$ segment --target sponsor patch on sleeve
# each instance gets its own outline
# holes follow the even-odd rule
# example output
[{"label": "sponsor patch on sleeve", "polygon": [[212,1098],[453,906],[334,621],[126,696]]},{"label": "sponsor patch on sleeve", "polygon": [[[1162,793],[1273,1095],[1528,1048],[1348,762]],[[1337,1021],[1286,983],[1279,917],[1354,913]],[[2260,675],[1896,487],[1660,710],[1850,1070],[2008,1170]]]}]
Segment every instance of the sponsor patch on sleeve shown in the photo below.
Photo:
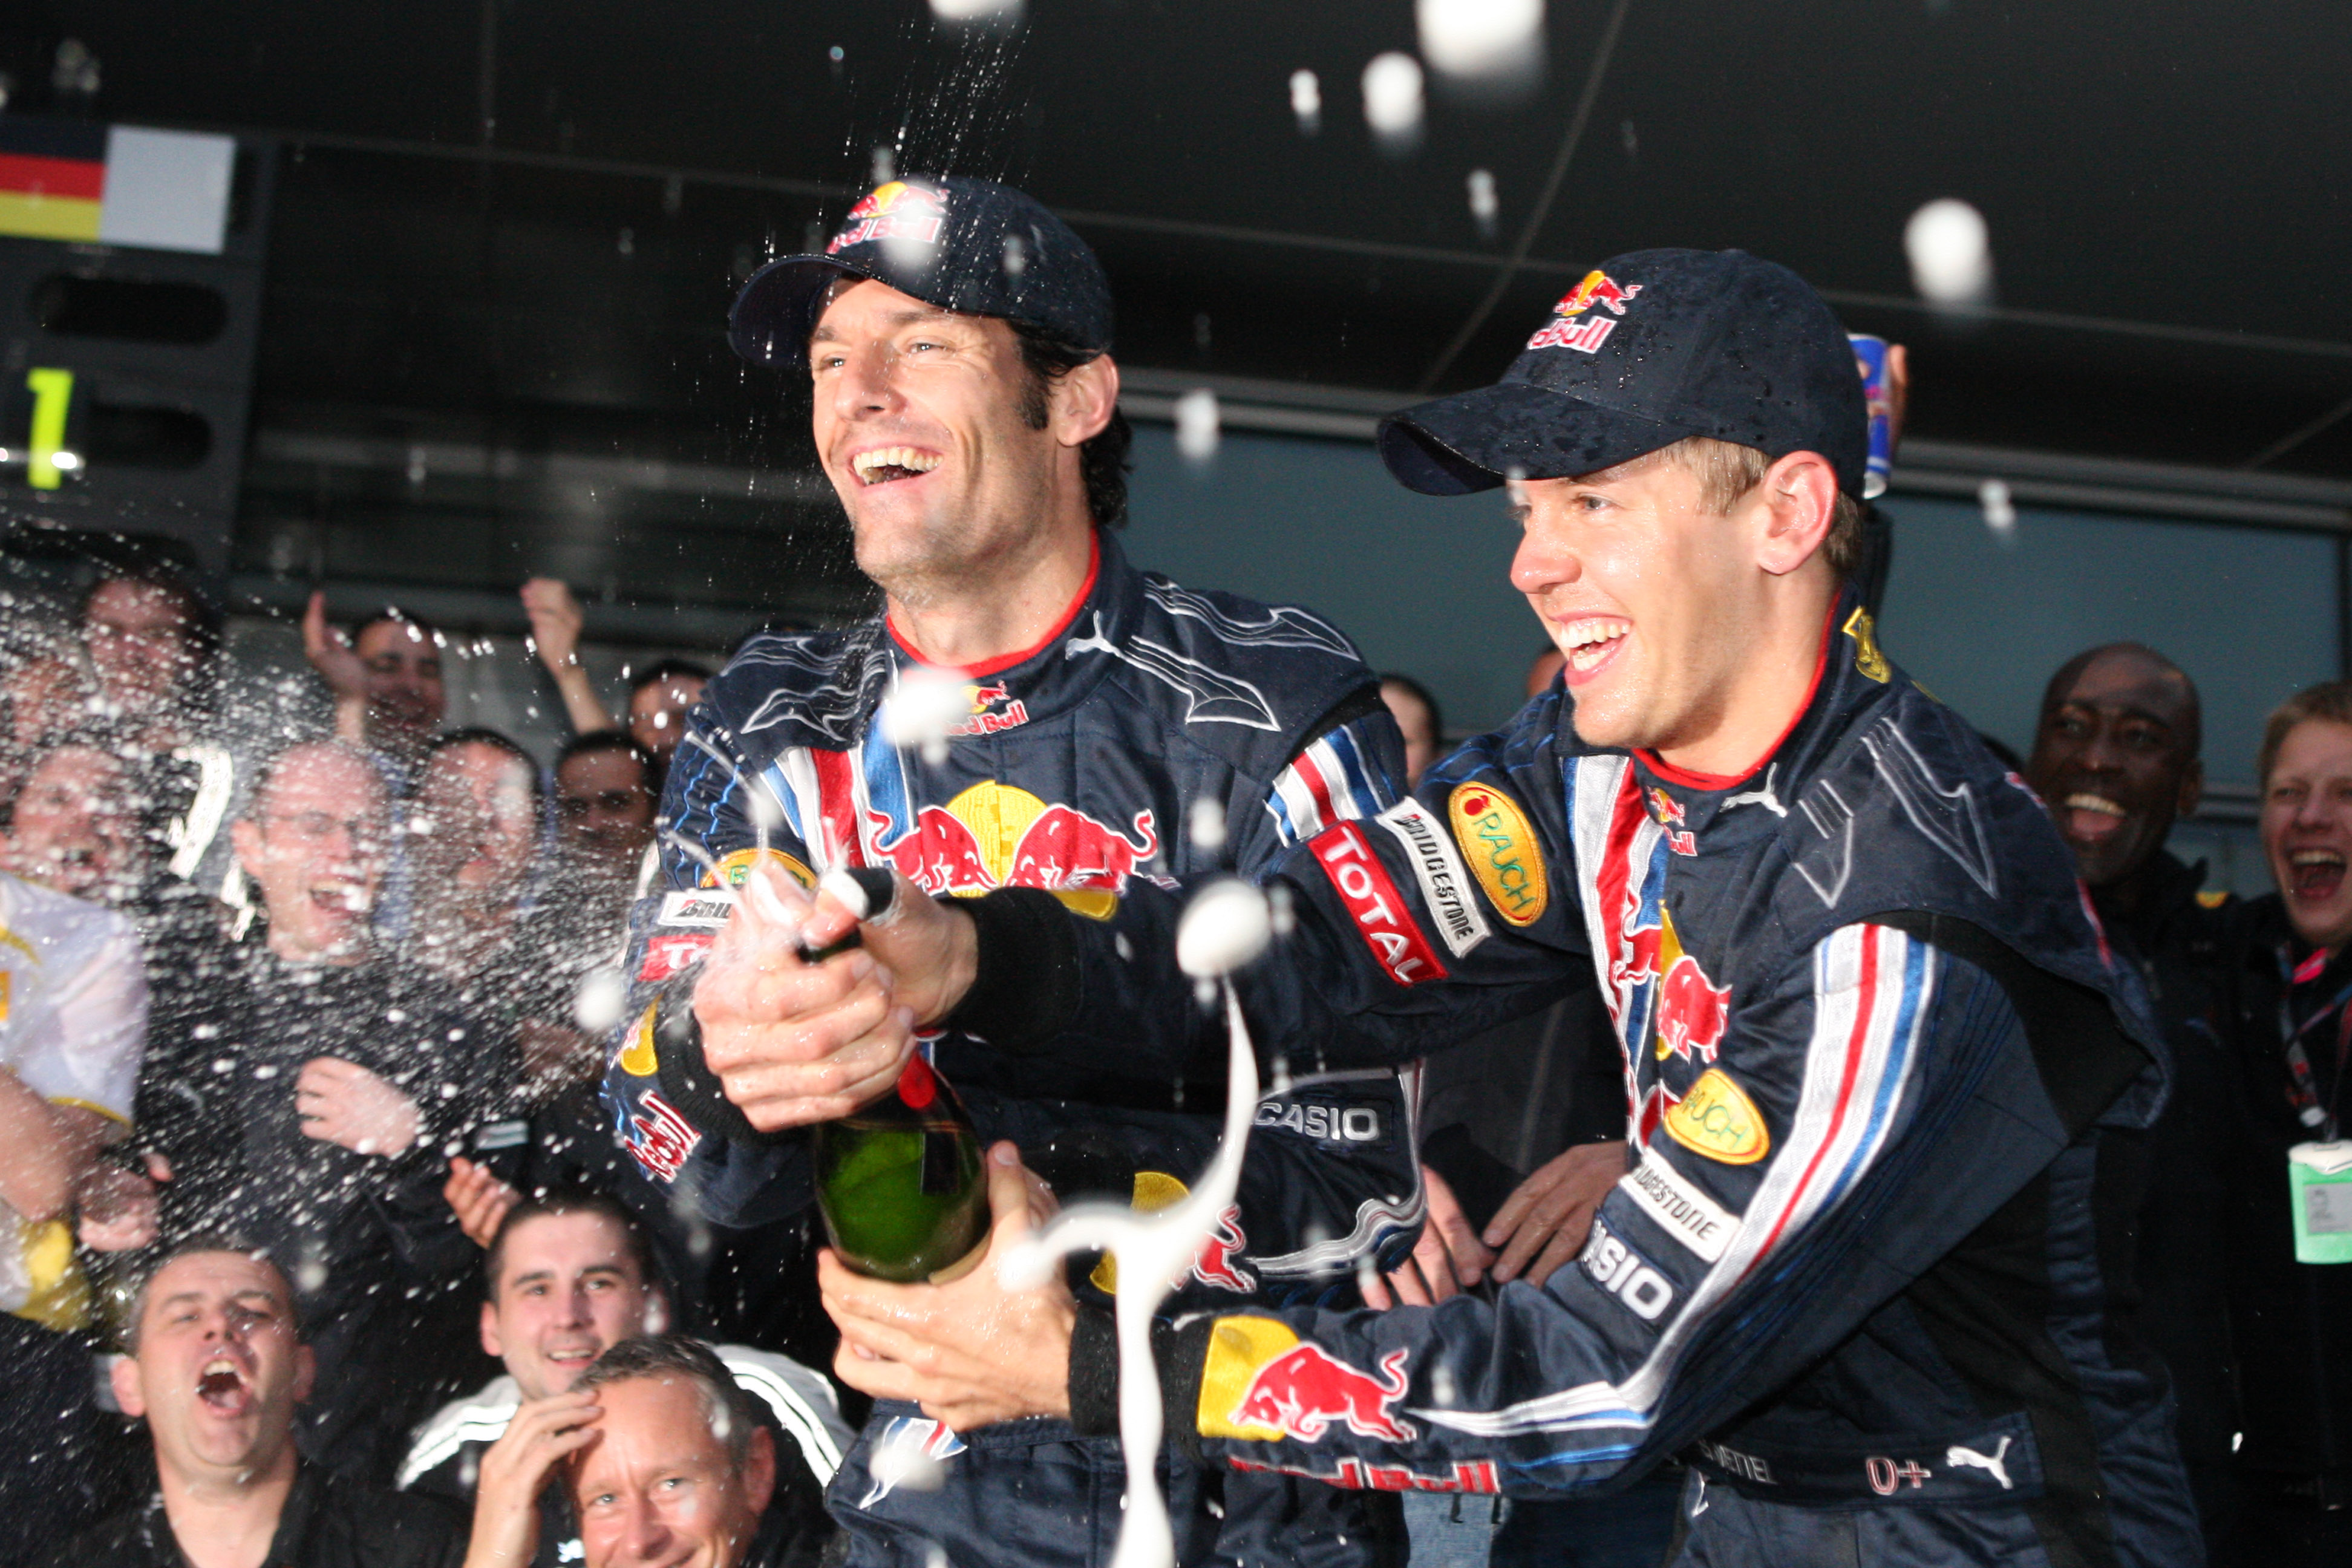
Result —
[{"label": "sponsor patch on sleeve", "polygon": [[1448,811],[1454,836],[1478,882],[1496,911],[1513,926],[1528,927],[1542,917],[1549,904],[1548,877],[1535,829],[1517,803],[1496,788],[1475,779],[1456,786],[1449,797]]},{"label": "sponsor patch on sleeve", "polygon": [[639,1097],[637,1110],[629,1116],[624,1138],[630,1153],[651,1177],[665,1183],[673,1182],[703,1135],[656,1091],[649,1090]]},{"label": "sponsor patch on sleeve", "polygon": [[658,1068],[655,1033],[658,1002],[647,1005],[636,1025],[632,1027],[627,1043],[618,1058],[621,1069],[634,1077],[649,1078],[656,1076]]},{"label": "sponsor patch on sleeve", "polygon": [[1463,957],[1491,934],[1451,838],[1436,817],[1419,800],[1407,796],[1375,817],[1403,847],[1438,932],[1454,958]]},{"label": "sponsor patch on sleeve", "polygon": [[653,936],[646,942],[637,979],[640,983],[656,983],[667,980],[690,967],[709,951],[716,937],[704,932],[672,936]]},{"label": "sponsor patch on sleeve", "polygon": [[1355,824],[1343,821],[1311,840],[1313,851],[1346,905],[1368,947],[1389,976],[1402,987],[1446,977],[1447,972],[1424,937],[1412,910]]},{"label": "sponsor patch on sleeve", "polygon": [[1677,1142],[1706,1157],[1734,1165],[1754,1163],[1769,1152],[1769,1137],[1762,1114],[1743,1089],[1718,1067],[1706,1070],[1664,1116],[1664,1130]]},{"label": "sponsor patch on sleeve", "polygon": [[734,908],[736,894],[731,889],[711,889],[670,891],[664,896],[658,923],[664,927],[716,929],[724,926]]},{"label": "sponsor patch on sleeve", "polygon": [[705,868],[700,884],[705,889],[742,887],[753,866],[765,863],[778,867],[803,888],[813,888],[817,879],[812,870],[793,856],[775,848],[753,847],[736,850],[721,858],[714,865]]},{"label": "sponsor patch on sleeve", "polygon": [[1416,1436],[1416,1426],[1391,1411],[1407,1394],[1411,1383],[1404,1370],[1410,1352],[1402,1347],[1382,1357],[1375,1372],[1365,1372],[1304,1341],[1278,1320],[1244,1316],[1219,1320],[1213,1331],[1197,1411],[1202,1434],[1260,1441],[1289,1437],[1312,1444],[1338,1426],[1360,1437],[1407,1443]]},{"label": "sponsor patch on sleeve", "polygon": [[1579,1260],[1586,1275],[1643,1321],[1654,1323],[1666,1313],[1676,1299],[1674,1287],[1664,1275],[1596,1217],[1592,1222],[1586,1247]]},{"label": "sponsor patch on sleeve", "polygon": [[1685,1248],[1709,1264],[1720,1260],[1738,1226],[1733,1216],[1690,1184],[1663,1159],[1646,1155],[1618,1184],[1647,1215]]}]

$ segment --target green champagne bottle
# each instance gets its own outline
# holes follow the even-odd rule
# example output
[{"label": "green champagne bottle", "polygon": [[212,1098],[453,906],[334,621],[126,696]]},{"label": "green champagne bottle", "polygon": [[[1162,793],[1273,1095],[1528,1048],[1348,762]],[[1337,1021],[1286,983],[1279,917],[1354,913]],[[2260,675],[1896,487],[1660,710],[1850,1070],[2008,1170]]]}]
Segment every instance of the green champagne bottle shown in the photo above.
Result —
[{"label": "green champagne bottle", "polygon": [[866,1275],[899,1282],[921,1281],[969,1258],[984,1241],[991,1220],[980,1142],[959,1097],[920,1054],[909,1058],[893,1092],[843,1119],[816,1125],[813,1143],[816,1197],[831,1243],[850,1268]]}]

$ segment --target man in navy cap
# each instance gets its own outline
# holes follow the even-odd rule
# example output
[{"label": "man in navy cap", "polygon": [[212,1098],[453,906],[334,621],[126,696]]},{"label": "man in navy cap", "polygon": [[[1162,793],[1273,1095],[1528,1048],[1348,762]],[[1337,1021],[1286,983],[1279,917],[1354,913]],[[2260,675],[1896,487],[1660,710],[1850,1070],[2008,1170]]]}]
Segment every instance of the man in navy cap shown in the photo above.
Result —
[{"label": "man in navy cap", "polygon": [[[810,377],[816,450],[849,515],[859,567],[883,589],[884,613],[839,632],[754,637],[706,690],[668,773],[663,892],[638,910],[630,969],[639,988],[607,1089],[623,1137],[647,1174],[724,1225],[749,1226],[803,1214],[812,1195],[807,1130],[889,1091],[914,1045],[909,1019],[866,954],[805,966],[793,955],[806,885],[830,870],[887,867],[929,895],[967,898],[1011,885],[1099,921],[1137,887],[1220,871],[1259,872],[1289,845],[1389,806],[1403,788],[1402,744],[1371,674],[1342,635],[1309,612],[1188,590],[1129,564],[1111,529],[1123,519],[1125,452],[1108,281],[1084,242],[1027,195],[981,181],[946,178],[887,183],[856,204],[825,254],[779,260],[749,280],[732,313],[732,342],[746,358]],[[883,1402],[828,1493],[856,1563],[1093,1564],[1110,1551],[1125,1476],[1117,1442],[1043,1420],[967,1445],[909,1405]],[[1413,1241],[1423,1211],[1408,1100],[1395,1071],[1383,1068],[1265,1100],[1244,1186],[1183,1298],[1207,1303],[1352,1300],[1357,1264],[1389,1265]],[[1182,1193],[1215,1147],[1225,1057],[1132,1062],[1120,1053],[1032,1071],[941,1019],[929,1048],[988,1136],[1014,1139],[1059,1194],[1159,1204]],[[1183,1562],[1350,1564],[1372,1560],[1366,1500],[1282,1476],[1236,1474],[1169,1456]],[[779,1008],[769,991],[803,967],[840,984],[839,1004],[814,1016]],[[1106,1267],[1085,1288],[1104,1302],[1116,1278]],[[813,1072],[799,1058],[839,1050]]]},{"label": "man in navy cap", "polygon": [[[1565,1496],[1618,1487],[1672,1453],[1690,1463],[1675,1563],[1757,1568],[1799,1563],[2181,1564],[2202,1560],[2159,1372],[2123,1331],[2136,1161],[2165,1089],[2164,1056],[2136,977],[2109,954],[2063,847],[2033,795],[1885,656],[1845,577],[1859,534],[1864,414],[1843,332],[1801,279],[1744,253],[1650,250],[1609,260],[1559,305],[1498,385],[1411,408],[1383,426],[1381,453],[1405,484],[1435,494],[1510,486],[1523,537],[1511,574],[1566,654],[1565,683],[1429,771],[1411,804],[1371,824],[1334,824],[1276,862],[1296,928],[1240,984],[1266,1048],[1358,1066],[1397,1061],[1585,985],[1597,988],[1622,1046],[1630,1169],[1602,1203],[1578,1265],[1493,1293],[1385,1312],[1237,1310],[1171,1321],[1156,1337],[1169,1424],[1227,1462],[1332,1479]],[[1100,1050],[1180,1058],[1211,1033],[1170,952],[1181,896],[1139,891],[1105,925],[1029,920],[1037,895],[1013,889],[951,911],[922,902],[868,938],[919,1021],[943,1007],[1029,1067]],[[964,1429],[1038,1411],[1099,1431],[1114,1419],[1118,1374],[1104,1315],[1052,1286],[1012,1293],[989,1268],[943,1286],[885,1286],[824,1265],[820,1277],[846,1342],[841,1373]],[[1028,1228],[1012,1150],[992,1151],[999,1246]],[[1032,978],[1017,1006],[995,1001],[1000,970]],[[821,903],[813,940],[848,925],[846,912]],[[792,1000],[816,1005],[830,980],[815,976]]]}]

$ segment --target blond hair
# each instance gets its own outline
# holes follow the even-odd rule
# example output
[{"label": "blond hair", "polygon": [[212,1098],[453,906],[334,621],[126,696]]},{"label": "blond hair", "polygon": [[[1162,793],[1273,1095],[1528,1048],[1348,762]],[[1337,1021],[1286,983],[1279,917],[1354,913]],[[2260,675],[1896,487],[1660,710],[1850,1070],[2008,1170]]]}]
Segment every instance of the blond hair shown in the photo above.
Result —
[{"label": "blond hair", "polygon": [[2272,712],[2266,722],[2257,756],[2257,784],[2265,790],[2276,758],[2289,734],[2303,722],[2320,721],[2352,726],[2352,682],[2337,680],[2318,684],[2295,693]]}]

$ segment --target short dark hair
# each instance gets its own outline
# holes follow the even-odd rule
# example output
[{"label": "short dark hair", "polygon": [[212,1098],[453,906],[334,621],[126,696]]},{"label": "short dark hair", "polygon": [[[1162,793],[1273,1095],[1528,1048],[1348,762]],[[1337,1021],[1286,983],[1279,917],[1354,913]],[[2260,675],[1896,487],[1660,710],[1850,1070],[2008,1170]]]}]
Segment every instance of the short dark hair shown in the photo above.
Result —
[{"label": "short dark hair", "polygon": [[314,750],[336,753],[360,763],[381,787],[388,805],[394,792],[373,755],[355,743],[336,737],[314,735],[291,741],[268,755],[254,772],[239,816],[246,820],[257,820],[261,803],[273,787],[288,759],[295,752]]},{"label": "short dark hair", "polygon": [[2119,654],[2137,656],[2148,661],[2165,675],[2178,680],[2186,697],[2184,751],[2193,759],[2201,753],[2201,697],[2192,679],[2172,660],[2148,646],[2132,640],[2098,645],[2079,653],[2057,668],[2045,688],[2037,722],[2045,721],[2065,700],[2074,683],[2092,664],[2104,657]]},{"label": "short dark hair", "polygon": [[518,742],[499,731],[485,727],[475,726],[447,731],[435,737],[425,748],[421,760],[427,763],[438,753],[464,745],[482,745],[497,750],[523,764],[529,776],[534,802],[543,801],[545,790],[536,759]]},{"label": "short dark hair", "polygon": [[193,656],[187,695],[208,706],[217,681],[216,659],[223,642],[223,616],[188,574],[174,563],[137,550],[100,557],[100,570],[81,594],[75,624],[86,626],[90,607],[100,590],[118,581],[161,592],[177,602],[183,628]]},{"label": "short dark hair", "polygon": [[563,744],[557,752],[551,773],[559,778],[562,768],[577,757],[609,752],[625,754],[635,759],[642,770],[646,788],[653,791],[658,784],[660,769],[651,752],[625,730],[597,730],[577,735]]},{"label": "short dark hair", "polygon": [[444,641],[440,629],[425,618],[393,605],[387,605],[381,609],[353,623],[350,630],[350,639],[354,649],[362,635],[376,625],[392,624],[414,626],[428,640],[438,646]]},{"label": "short dark hair", "polygon": [[712,677],[712,671],[698,662],[679,658],[665,658],[641,672],[632,676],[629,689],[630,700],[647,687],[674,678],[709,681]]},{"label": "short dark hair", "polygon": [[297,1340],[303,1337],[299,1295],[290,1277],[265,1247],[236,1231],[215,1230],[192,1233],[163,1246],[140,1265],[131,1282],[128,1313],[121,1326],[121,1341],[128,1352],[136,1353],[150,1291],[156,1278],[171,1264],[183,1258],[202,1253],[238,1253],[271,1269],[284,1285]]},{"label": "short dark hair", "polygon": [[130,742],[112,724],[98,721],[68,729],[48,731],[36,738],[15,757],[19,765],[0,797],[0,833],[13,832],[16,802],[37,771],[54,755],[66,750],[87,750],[111,759],[127,776],[135,770],[129,754]]},{"label": "short dark hair", "polygon": [[636,1266],[643,1282],[657,1288],[663,1284],[649,1240],[626,1206],[611,1194],[581,1186],[559,1186],[527,1194],[513,1205],[502,1217],[487,1251],[484,1266],[485,1299],[495,1300],[509,1237],[521,1226],[536,1219],[577,1215],[593,1215],[612,1222],[622,1233],[625,1249]]},{"label": "short dark hair", "polygon": [[609,1347],[572,1385],[572,1393],[583,1393],[627,1380],[674,1375],[687,1378],[696,1384],[705,1418],[713,1435],[726,1445],[731,1469],[740,1475],[747,1465],[752,1432],[765,1424],[758,1400],[740,1386],[726,1365],[708,1345],[684,1335],[668,1334],[625,1339]]},{"label": "short dark hair", "polygon": [[[1127,520],[1127,482],[1133,430],[1123,411],[1115,407],[1109,423],[1081,447],[1081,469],[1088,510],[1097,527],[1117,528]],[[1007,323],[1017,342],[1027,380],[1019,409],[1031,428],[1045,429],[1048,419],[1047,388],[1073,370],[1101,356],[1101,351],[1082,347],[1032,323],[1008,319]]]},{"label": "short dark hair", "polygon": [[1442,742],[1444,735],[1442,710],[1436,699],[1423,685],[1410,676],[1398,672],[1384,672],[1378,677],[1379,684],[1383,688],[1393,685],[1400,688],[1421,703],[1429,713],[1433,742]]}]

